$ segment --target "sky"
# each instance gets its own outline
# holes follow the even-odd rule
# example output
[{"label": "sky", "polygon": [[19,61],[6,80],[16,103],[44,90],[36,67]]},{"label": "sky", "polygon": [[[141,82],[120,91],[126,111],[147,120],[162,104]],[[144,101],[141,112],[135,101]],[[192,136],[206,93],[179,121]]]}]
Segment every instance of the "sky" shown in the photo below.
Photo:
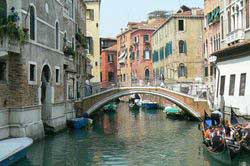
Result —
[{"label": "sky", "polygon": [[203,1],[205,0],[101,0],[101,13],[100,17],[101,25],[101,37],[116,37],[117,34],[119,34],[121,28],[125,28],[128,22],[131,21],[142,21],[147,19],[147,14],[155,10],[176,10],[183,4],[188,6],[189,7],[199,7],[203,8]]}]

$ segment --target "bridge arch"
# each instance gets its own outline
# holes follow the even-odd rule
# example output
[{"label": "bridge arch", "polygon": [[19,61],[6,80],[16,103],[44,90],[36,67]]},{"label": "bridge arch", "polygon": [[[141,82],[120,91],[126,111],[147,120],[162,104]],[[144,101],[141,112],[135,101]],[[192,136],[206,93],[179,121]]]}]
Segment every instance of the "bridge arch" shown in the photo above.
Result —
[{"label": "bridge arch", "polygon": [[194,97],[184,94],[177,92],[172,91],[164,88],[156,87],[124,87],[120,88],[116,88],[105,91],[101,93],[90,96],[84,99],[80,102],[76,103],[75,107],[78,112],[78,116],[82,116],[80,115],[84,112],[86,112],[91,115],[101,107],[107,103],[117,98],[137,93],[140,94],[149,94],[162,97],[174,103],[181,108],[193,116],[200,120],[202,119],[204,111],[208,111],[207,101],[205,100],[196,101]]}]

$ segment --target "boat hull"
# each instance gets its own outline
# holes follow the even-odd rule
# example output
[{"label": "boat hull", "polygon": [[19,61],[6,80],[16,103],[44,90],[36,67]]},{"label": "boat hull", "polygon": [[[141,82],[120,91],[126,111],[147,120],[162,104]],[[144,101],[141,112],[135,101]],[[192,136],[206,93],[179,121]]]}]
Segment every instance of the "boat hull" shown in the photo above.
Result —
[{"label": "boat hull", "polygon": [[75,129],[80,129],[91,125],[92,124],[92,120],[88,118],[74,118],[76,119],[68,120],[67,122],[68,126]]},{"label": "boat hull", "polygon": [[223,151],[221,152],[215,152],[213,151],[204,144],[204,147],[209,155],[214,159],[221,162],[226,164],[230,164],[232,161],[232,159],[236,156],[230,151],[231,150],[225,147]]},{"label": "boat hull", "polygon": [[136,111],[140,109],[140,108],[141,107],[136,104],[131,104],[130,102],[129,107],[131,111]]},{"label": "boat hull", "polygon": [[23,137],[25,138],[13,138],[0,141],[0,166],[7,166],[15,163],[26,156],[27,155],[28,147],[32,145],[33,141],[31,138]]},{"label": "boat hull", "polygon": [[158,109],[159,107],[157,103],[143,103],[142,106],[142,108],[147,109],[151,109],[149,110],[154,109]]}]

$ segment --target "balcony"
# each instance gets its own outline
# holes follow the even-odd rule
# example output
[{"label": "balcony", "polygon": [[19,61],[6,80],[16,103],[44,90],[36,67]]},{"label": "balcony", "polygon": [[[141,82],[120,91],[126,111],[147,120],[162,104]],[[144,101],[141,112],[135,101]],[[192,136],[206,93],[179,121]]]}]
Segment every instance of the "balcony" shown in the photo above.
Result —
[{"label": "balcony", "polygon": [[226,43],[229,44],[236,41],[241,40],[243,40],[245,37],[245,33],[243,29],[239,29],[235,30],[231,32],[228,34],[227,35],[226,39]]},{"label": "balcony", "polygon": [[4,38],[0,38],[0,53],[8,52],[17,53],[15,54],[20,54],[21,52],[20,48],[20,44],[19,41],[12,39],[6,38],[8,37],[2,37]]}]

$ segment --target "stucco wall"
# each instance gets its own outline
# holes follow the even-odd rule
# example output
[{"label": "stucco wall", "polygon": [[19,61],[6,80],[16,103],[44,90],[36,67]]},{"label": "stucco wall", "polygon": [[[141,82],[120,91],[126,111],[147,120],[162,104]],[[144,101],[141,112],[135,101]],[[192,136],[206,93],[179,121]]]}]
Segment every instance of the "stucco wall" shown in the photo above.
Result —
[{"label": "stucco wall", "polygon": [[[224,75],[226,76],[225,83],[224,95],[225,105],[227,107],[234,107],[239,109],[239,113],[243,115],[250,115],[250,104],[249,100],[250,96],[250,67],[249,69],[250,63],[250,54],[247,55],[249,56],[236,59],[224,61],[225,62],[218,62],[218,67],[220,70],[220,76]],[[246,73],[246,84],[245,95],[243,96],[239,96],[239,92],[240,78],[241,73]],[[230,77],[231,73],[236,75],[235,82],[235,89],[234,94],[233,96],[229,96],[229,89]],[[215,98],[215,104],[219,105],[220,103],[220,90],[219,92],[219,96]],[[218,78],[218,75],[215,77]],[[219,86],[220,88],[220,84],[219,82]],[[216,97],[216,93],[215,91],[215,95]],[[218,81],[218,80],[219,79],[215,80]]]}]

